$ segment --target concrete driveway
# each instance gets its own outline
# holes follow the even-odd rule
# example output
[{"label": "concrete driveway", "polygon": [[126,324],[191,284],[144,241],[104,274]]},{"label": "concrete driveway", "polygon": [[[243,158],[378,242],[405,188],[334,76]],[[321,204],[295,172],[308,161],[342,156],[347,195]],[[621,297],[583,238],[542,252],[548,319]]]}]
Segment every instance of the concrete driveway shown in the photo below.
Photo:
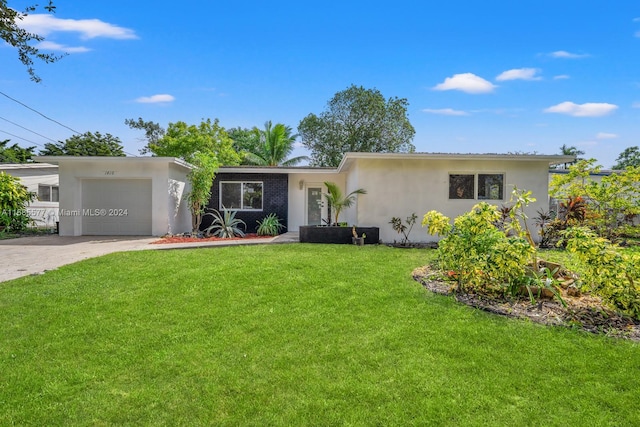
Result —
[{"label": "concrete driveway", "polygon": [[273,243],[289,243],[298,241],[298,232],[285,234],[269,239],[241,240],[153,245],[149,244],[159,239],[158,237],[128,237],[87,236],[71,237],[63,237],[56,235],[49,235],[0,240],[0,282],[14,279],[20,277],[40,273],[82,260],[120,251],[178,249],[219,246]]},{"label": "concrete driveway", "polygon": [[109,237],[95,236],[63,237],[55,235],[49,236],[37,236],[12,239],[0,240],[0,282],[17,278],[25,275],[36,274],[85,259],[103,255],[113,252],[148,249],[149,243],[159,238],[153,237]]}]

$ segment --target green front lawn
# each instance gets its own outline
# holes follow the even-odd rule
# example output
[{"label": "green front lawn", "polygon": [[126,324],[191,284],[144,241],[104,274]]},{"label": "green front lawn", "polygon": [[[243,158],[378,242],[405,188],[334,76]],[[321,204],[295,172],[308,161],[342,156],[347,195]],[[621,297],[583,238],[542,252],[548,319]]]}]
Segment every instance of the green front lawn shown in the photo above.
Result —
[{"label": "green front lawn", "polygon": [[366,247],[294,244],[120,253],[85,261],[44,274],[0,284],[0,425],[287,425],[640,425],[640,344],[494,316],[456,303],[452,298],[431,294],[411,279],[411,270],[432,260],[434,251]]}]

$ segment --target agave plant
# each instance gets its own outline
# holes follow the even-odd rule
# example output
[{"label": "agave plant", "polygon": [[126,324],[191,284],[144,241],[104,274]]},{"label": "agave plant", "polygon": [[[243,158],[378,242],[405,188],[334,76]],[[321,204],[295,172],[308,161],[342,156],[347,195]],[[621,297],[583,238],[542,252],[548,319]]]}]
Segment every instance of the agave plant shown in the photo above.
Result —
[{"label": "agave plant", "polygon": [[246,224],[242,219],[235,218],[237,211],[227,210],[223,208],[223,214],[214,209],[210,212],[205,213],[203,216],[211,216],[214,218],[212,224],[204,230],[205,236],[212,236],[223,238],[244,237],[245,233],[239,228],[240,224],[244,226],[246,231]]},{"label": "agave plant", "polygon": [[275,213],[272,213],[267,216],[261,221],[257,220],[258,225],[257,234],[259,235],[272,236],[276,236],[279,232],[285,226],[280,223],[280,220]]}]

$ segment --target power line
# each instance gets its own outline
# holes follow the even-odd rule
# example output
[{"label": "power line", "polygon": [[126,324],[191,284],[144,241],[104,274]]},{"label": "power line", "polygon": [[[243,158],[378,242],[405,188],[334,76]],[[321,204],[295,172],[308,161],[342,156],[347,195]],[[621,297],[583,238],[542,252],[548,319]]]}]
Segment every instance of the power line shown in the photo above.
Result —
[{"label": "power line", "polygon": [[57,141],[48,137],[38,133],[25,127],[18,124],[5,118],[0,116],[0,120],[1,119],[16,126],[28,131],[32,133],[48,140],[54,143],[57,143]]},{"label": "power line", "polygon": [[0,132],[4,133],[16,138],[21,139],[27,142],[38,145],[39,146],[45,148],[44,145],[41,144],[27,139],[11,133],[3,130],[0,130]]},{"label": "power line", "polygon": [[13,101],[38,114],[46,119],[55,123],[79,135],[82,133],[80,132],[79,132],[53,119],[23,103],[8,95],[1,91],[0,90],[0,94]]}]

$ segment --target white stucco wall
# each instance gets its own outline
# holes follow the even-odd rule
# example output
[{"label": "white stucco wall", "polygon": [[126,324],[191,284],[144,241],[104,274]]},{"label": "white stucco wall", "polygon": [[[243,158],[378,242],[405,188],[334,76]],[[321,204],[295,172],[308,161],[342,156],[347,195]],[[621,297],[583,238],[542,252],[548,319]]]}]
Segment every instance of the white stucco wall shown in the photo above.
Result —
[{"label": "white stucco wall", "polygon": [[[39,157],[44,161],[50,160],[59,163],[60,189],[60,235],[77,236],[82,234],[82,216],[74,213],[82,210],[82,180],[151,179],[151,206],[146,207],[151,211],[151,235],[160,236],[169,233],[179,233],[191,230],[191,220],[184,198],[188,188],[186,183],[187,167],[176,164],[173,158],[125,158],[105,157],[79,158],[57,156],[53,157]],[[104,194],[104,205],[108,206],[110,200],[117,200],[118,194]]]},{"label": "white stucco wall", "polygon": [[428,235],[420,225],[423,215],[430,210],[438,210],[452,219],[470,210],[479,200],[449,200],[449,174],[502,173],[505,178],[503,200],[485,200],[499,206],[508,203],[514,184],[520,189],[531,190],[538,201],[528,207],[529,225],[535,239],[537,233],[532,219],[540,208],[548,210],[548,161],[502,160],[479,160],[400,159],[355,159],[348,169],[347,193],[361,187],[367,191],[366,195],[359,196],[355,213],[356,219],[349,222],[363,226],[380,226],[380,237],[383,242],[391,242],[402,237],[394,231],[389,223],[392,217],[400,217],[403,221],[414,212],[419,216],[410,236],[411,241],[435,241],[436,237]]},{"label": "white stucco wall", "polygon": [[288,188],[288,231],[298,231],[301,225],[306,225],[306,218],[307,188],[316,187],[321,187],[325,193],[326,189],[323,183],[327,181],[335,183],[344,189],[346,176],[345,174],[340,174],[333,171],[319,171],[315,173],[289,173]]}]

